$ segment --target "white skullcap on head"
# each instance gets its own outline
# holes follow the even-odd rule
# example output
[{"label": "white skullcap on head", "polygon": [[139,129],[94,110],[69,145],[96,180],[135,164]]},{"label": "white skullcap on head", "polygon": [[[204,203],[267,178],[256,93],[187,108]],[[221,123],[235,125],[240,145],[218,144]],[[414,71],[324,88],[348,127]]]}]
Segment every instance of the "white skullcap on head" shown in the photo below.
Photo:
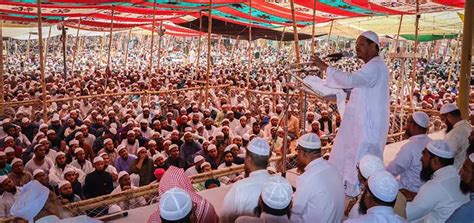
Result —
[{"label": "white skullcap on head", "polygon": [[270,154],[270,147],[268,141],[264,139],[259,137],[256,137],[250,141],[248,145],[248,149],[249,151],[258,155],[265,156],[269,156]]},{"label": "white skullcap on head", "polygon": [[30,120],[26,117],[22,118],[21,122],[24,123],[30,122],[28,121]]},{"label": "white skullcap on head", "polygon": [[47,131],[47,135],[51,134],[55,134],[56,133],[55,130],[50,129],[50,130]]},{"label": "white skullcap on head", "polygon": [[293,190],[289,182],[284,178],[280,176],[272,176],[270,180],[263,185],[261,196],[264,203],[271,208],[279,210],[286,208],[290,203],[292,199]]},{"label": "white skullcap on head", "polygon": [[117,132],[116,128],[109,128],[109,132],[114,135],[118,134],[117,133]]},{"label": "white skullcap on head", "polygon": [[174,187],[164,193],[161,197],[159,203],[160,216],[164,219],[170,221],[174,221],[179,220],[187,216],[191,212],[192,208],[192,202],[191,198],[188,193],[181,189],[176,187]]},{"label": "white skullcap on head", "polygon": [[449,144],[444,140],[432,140],[426,147],[426,149],[435,155],[439,157],[449,159],[454,158],[455,154],[453,150]]},{"label": "white skullcap on head", "polygon": [[10,212],[12,216],[24,219],[30,221],[28,222],[33,222],[34,217],[38,214],[43,207],[47,200],[49,195],[49,189],[44,186],[36,180],[33,180],[23,186],[18,197],[15,202],[11,208]]},{"label": "white skullcap on head", "polygon": [[379,199],[386,202],[393,202],[396,198],[399,190],[398,183],[392,174],[384,170],[383,170],[373,174],[373,175],[369,177],[368,182],[368,186],[373,195]]},{"label": "white skullcap on head", "polygon": [[0,176],[0,185],[4,183],[3,182],[7,180],[9,178],[5,175],[1,175],[3,176]]},{"label": "white skullcap on head", "polygon": [[441,115],[449,113],[453,111],[458,110],[458,108],[455,104],[451,103],[446,103],[448,104],[445,104],[441,107],[440,112]]},{"label": "white skullcap on head", "polygon": [[359,169],[360,171],[362,176],[366,179],[367,179],[376,172],[381,171],[385,169],[383,162],[380,158],[374,155],[370,154],[366,154],[360,159],[359,164]]},{"label": "white skullcap on head", "polygon": [[11,163],[12,167],[15,163],[20,162],[24,162],[22,160],[18,158],[14,158]]},{"label": "white skullcap on head", "polygon": [[5,147],[4,153],[8,153],[15,152],[15,150],[11,147],[7,147],[6,149]]},{"label": "white skullcap on head", "polygon": [[45,172],[41,169],[37,169],[33,171],[33,177],[34,177],[38,174],[43,173]]},{"label": "white skullcap on head", "polygon": [[297,142],[298,145],[306,149],[321,149],[321,142],[319,137],[314,133],[307,133],[300,137]]},{"label": "white skullcap on head", "polygon": [[108,210],[108,213],[111,214],[116,213],[122,211],[122,210],[118,205],[114,204],[115,205],[111,205]]},{"label": "white skullcap on head", "polygon": [[232,151],[230,150],[234,147],[237,147],[237,145],[235,144],[231,144],[227,146],[224,150],[224,152],[228,151]]},{"label": "white skullcap on head", "polygon": [[10,140],[14,140],[14,138],[10,136],[8,136],[4,138],[4,140],[5,142]]},{"label": "white skullcap on head", "polygon": [[162,154],[158,153],[156,154],[152,157],[153,161],[155,161],[160,157],[162,157],[164,159],[165,158]]},{"label": "white skullcap on head", "polygon": [[193,163],[197,163],[205,159],[203,156],[199,155],[197,155],[198,156],[195,156],[193,161],[195,162]]},{"label": "white skullcap on head", "polygon": [[371,31],[366,31],[362,33],[361,36],[363,36],[368,39],[372,41],[380,47],[380,43],[378,35],[375,32]]},{"label": "white skullcap on head", "polygon": [[119,145],[116,150],[118,152],[119,152],[124,149],[126,149],[126,146],[124,145]]},{"label": "white skullcap on head", "polygon": [[133,135],[136,133],[132,130],[129,130],[127,133],[127,135]]},{"label": "white skullcap on head", "polygon": [[40,143],[46,142],[49,140],[47,138],[43,138],[38,141]]},{"label": "white skullcap on head", "polygon": [[76,173],[76,171],[73,167],[69,167],[69,166],[65,168],[63,172],[63,176],[64,175],[68,173],[72,172]]},{"label": "white skullcap on head", "polygon": [[126,175],[129,175],[128,172],[124,171],[122,171],[118,173],[118,178],[116,179],[120,180],[120,178]]},{"label": "white skullcap on head", "polygon": [[66,180],[61,180],[58,184],[58,188],[61,189],[61,187],[66,186],[64,185],[70,184],[70,182]]},{"label": "white skullcap on head", "polygon": [[94,164],[101,161],[104,161],[102,157],[98,156],[99,157],[95,157],[93,160],[93,162]]},{"label": "white skullcap on head", "polygon": [[176,144],[172,144],[169,146],[169,150],[174,149],[179,149],[178,145]]},{"label": "white skullcap on head", "polygon": [[48,125],[46,124],[41,124],[39,127],[39,129],[46,128],[48,128]]},{"label": "white skullcap on head", "polygon": [[420,126],[424,128],[428,128],[430,123],[429,120],[429,116],[424,112],[414,112],[413,114],[412,112],[412,117],[415,123]]},{"label": "white skullcap on head", "polygon": [[79,145],[79,141],[74,139],[69,142],[69,146],[75,145]]},{"label": "white skullcap on head", "polygon": [[81,148],[77,148],[74,150],[74,154],[76,154],[81,151],[83,152],[85,151]]},{"label": "white skullcap on head", "polygon": [[211,168],[211,164],[208,162],[203,162],[200,166],[200,168],[203,168],[205,166],[210,166]]},{"label": "white skullcap on head", "polygon": [[77,137],[81,135],[82,136],[83,135],[81,131],[80,133],[79,131],[75,133],[74,137]]},{"label": "white skullcap on head", "polygon": [[149,142],[148,140],[148,145],[157,145],[156,141],[154,140],[150,140]]},{"label": "white skullcap on head", "polygon": [[55,156],[55,161],[56,159],[56,158],[62,155],[62,156],[66,156],[66,154],[64,152],[60,151],[61,152],[57,152]]},{"label": "white skullcap on head", "polygon": [[212,149],[217,149],[216,145],[212,144],[211,144],[207,147],[207,151],[214,150]]},{"label": "white skullcap on head", "polygon": [[148,121],[145,119],[143,119],[139,122],[142,124],[148,124]]},{"label": "white skullcap on head", "polygon": [[108,143],[109,142],[113,142],[113,140],[109,138],[106,138],[103,142],[104,145]]},{"label": "white skullcap on head", "polygon": [[136,154],[138,154],[142,151],[146,151],[146,148],[142,147],[139,147],[136,152]]}]

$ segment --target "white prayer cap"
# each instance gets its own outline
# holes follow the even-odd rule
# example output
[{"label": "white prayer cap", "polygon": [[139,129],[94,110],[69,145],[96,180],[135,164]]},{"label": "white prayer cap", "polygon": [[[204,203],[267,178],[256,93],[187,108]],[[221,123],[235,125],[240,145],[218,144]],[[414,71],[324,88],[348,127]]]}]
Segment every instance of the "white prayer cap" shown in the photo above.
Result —
[{"label": "white prayer cap", "polygon": [[47,138],[43,138],[38,141],[40,143],[46,142],[49,140]]},{"label": "white prayer cap", "polygon": [[117,133],[117,132],[116,128],[109,128],[109,132],[114,135],[118,134]]},{"label": "white prayer cap", "polygon": [[368,186],[373,195],[379,199],[386,202],[393,202],[396,198],[399,190],[398,183],[392,174],[384,170],[383,170],[373,174],[373,175],[369,177],[368,182]]},{"label": "white prayer cap", "polygon": [[81,151],[84,152],[84,150],[83,149],[79,147],[80,148],[76,148],[74,151],[74,154],[76,154]]},{"label": "white prayer cap", "polygon": [[63,176],[64,175],[68,173],[72,172],[76,173],[76,170],[72,167],[69,166],[65,168],[63,172]]},{"label": "white prayer cap", "polygon": [[167,144],[171,144],[172,142],[169,140],[165,140],[163,143],[163,145]]},{"label": "white prayer cap", "polygon": [[449,144],[444,140],[432,140],[426,147],[426,149],[435,155],[442,158],[450,159],[454,158],[455,154],[453,150]]},{"label": "white prayer cap", "polygon": [[106,138],[103,142],[104,145],[110,142],[113,142],[113,140],[109,138]]},{"label": "white prayer cap", "polygon": [[0,176],[0,185],[3,184],[4,181],[8,179],[8,176],[4,175]]},{"label": "white prayer cap", "polygon": [[142,124],[148,124],[148,121],[145,119],[143,119],[139,122]]},{"label": "white prayer cap", "polygon": [[293,190],[289,182],[284,178],[280,176],[272,176],[268,182],[263,185],[263,189],[261,195],[263,202],[271,208],[280,210],[286,208],[290,203],[292,199]]},{"label": "white prayer cap", "polygon": [[24,162],[22,160],[18,158],[14,158],[11,163],[12,167],[15,163],[20,162]]},{"label": "white prayer cap", "polygon": [[122,171],[118,173],[118,178],[116,179],[120,180],[120,178],[126,175],[130,175],[125,171]]},{"label": "white prayer cap", "polygon": [[242,137],[243,140],[248,141],[249,141],[250,137],[251,136],[247,133],[245,133]]},{"label": "white prayer cap", "polygon": [[39,127],[39,129],[46,128],[48,128],[48,125],[46,124],[41,124]]},{"label": "white prayer cap", "polygon": [[211,168],[211,164],[208,162],[203,162],[200,166],[201,170],[204,166],[210,166]]},{"label": "white prayer cap", "polygon": [[58,158],[56,157],[62,156],[66,156],[66,154],[64,152],[60,151],[61,152],[57,152],[55,156],[55,160]]},{"label": "white prayer cap", "polygon": [[146,148],[142,147],[139,147],[136,152],[136,154],[138,154],[142,151],[146,151]]},{"label": "white prayer cap", "polygon": [[21,122],[24,123],[30,122],[28,121],[30,120],[26,117],[22,118]]},{"label": "white prayer cap", "polygon": [[50,129],[50,130],[47,131],[47,135],[51,134],[55,134],[56,133],[55,130]]},{"label": "white prayer cap", "polygon": [[69,146],[75,145],[79,145],[79,141],[74,139],[69,142]]},{"label": "white prayer cap", "polygon": [[428,128],[430,123],[429,122],[429,116],[424,112],[414,112],[413,114],[412,112],[412,117],[415,123],[420,126],[424,128]]},{"label": "white prayer cap", "polygon": [[160,157],[164,159],[165,158],[162,154],[158,153],[156,154],[152,157],[153,161],[155,161]]},{"label": "white prayer cap", "polygon": [[470,161],[474,163],[474,153],[471,153],[469,156]]},{"label": "white prayer cap", "polygon": [[197,163],[205,159],[204,158],[204,157],[200,155],[198,155],[194,157],[194,163]]},{"label": "white prayer cap", "polygon": [[119,152],[124,149],[126,149],[126,146],[124,145],[119,145],[116,150],[118,151],[116,152]]},{"label": "white prayer cap", "polygon": [[12,136],[8,136],[4,138],[4,140],[5,142],[10,140],[14,140],[14,138]]},{"label": "white prayer cap", "polygon": [[49,195],[49,189],[44,186],[36,180],[33,180],[23,186],[18,197],[15,202],[11,208],[10,213],[15,217],[21,218],[30,221],[28,222],[33,222],[34,217],[38,214],[43,207],[47,200]]},{"label": "white prayer cap", "polygon": [[227,146],[224,150],[224,152],[229,151],[231,151],[232,148],[238,146],[235,144],[231,144]]},{"label": "white prayer cap", "polygon": [[70,184],[70,182],[66,180],[61,180],[58,184],[58,188],[61,189],[61,187],[66,186],[64,185]]},{"label": "white prayer cap", "polygon": [[217,145],[211,144],[207,147],[207,151],[214,150],[212,149],[216,150],[217,149],[216,146]]},{"label": "white prayer cap", "polygon": [[77,137],[81,135],[82,136],[83,135],[82,132],[79,131],[75,133],[74,137]]},{"label": "white prayer cap", "polygon": [[174,221],[179,220],[185,217],[189,214],[192,209],[192,204],[191,197],[183,190],[179,188],[174,187],[164,193],[161,197],[159,203],[160,216],[164,219],[170,221]]},{"label": "white prayer cap", "polygon": [[136,133],[132,130],[129,130],[127,133],[127,135],[133,135]]},{"label": "white prayer cap", "polygon": [[15,151],[12,147],[9,147],[5,148],[4,152],[5,154],[8,153],[15,152]]},{"label": "white prayer cap", "polygon": [[314,133],[308,133],[301,136],[298,140],[297,144],[302,147],[306,149],[321,149],[321,142],[319,137]]},{"label": "white prayer cap", "polygon": [[445,104],[441,107],[440,112],[441,115],[449,113],[453,111],[458,110],[458,108],[455,104],[451,103],[446,103],[448,104]]},{"label": "white prayer cap", "polygon": [[271,117],[270,120],[278,120],[279,119],[278,116],[275,115]]},{"label": "white prayer cap", "polygon": [[248,145],[248,149],[249,151],[258,155],[265,156],[269,156],[270,154],[270,147],[268,143],[265,139],[258,137],[256,137],[250,141]]},{"label": "white prayer cap", "polygon": [[385,169],[383,162],[380,158],[374,155],[370,154],[366,154],[360,159],[359,164],[359,169],[361,173],[362,176],[366,179],[367,179],[372,175],[377,172]]},{"label": "white prayer cap", "polygon": [[366,31],[362,33],[361,36],[363,36],[368,39],[372,41],[380,47],[379,37],[378,36],[375,32],[371,31]]},{"label": "white prayer cap", "polygon": [[122,211],[122,210],[118,205],[114,204],[115,205],[111,205],[108,210],[108,213],[111,214],[116,213]]},{"label": "white prayer cap", "polygon": [[169,146],[169,150],[171,151],[173,149],[179,149],[178,145],[177,144],[173,144]]},{"label": "white prayer cap", "polygon": [[93,162],[94,164],[101,161],[104,161],[102,157],[98,156],[99,157],[95,157],[93,160]]},{"label": "white prayer cap", "polygon": [[33,177],[34,177],[38,174],[43,173],[45,172],[41,169],[37,169],[33,171]]}]

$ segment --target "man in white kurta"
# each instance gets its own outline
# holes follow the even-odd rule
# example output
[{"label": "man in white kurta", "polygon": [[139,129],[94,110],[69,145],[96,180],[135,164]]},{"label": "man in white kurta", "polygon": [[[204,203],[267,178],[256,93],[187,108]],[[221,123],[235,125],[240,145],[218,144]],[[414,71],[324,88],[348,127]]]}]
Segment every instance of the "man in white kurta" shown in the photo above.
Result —
[{"label": "man in white kurta", "polygon": [[350,99],[347,103],[343,117],[330,157],[329,162],[334,165],[342,176],[346,189],[346,195],[351,196],[356,196],[359,192],[357,173],[356,166],[360,158],[366,154],[372,154],[382,158],[384,148],[387,138],[389,126],[389,70],[382,57],[378,55],[379,51],[379,41],[376,33],[368,31],[363,33],[358,37],[356,45],[357,56],[365,62],[361,69],[353,73],[349,73],[341,71],[329,66],[318,57],[314,58],[315,65],[322,70],[326,71],[327,79],[327,87],[339,89],[352,89]]}]

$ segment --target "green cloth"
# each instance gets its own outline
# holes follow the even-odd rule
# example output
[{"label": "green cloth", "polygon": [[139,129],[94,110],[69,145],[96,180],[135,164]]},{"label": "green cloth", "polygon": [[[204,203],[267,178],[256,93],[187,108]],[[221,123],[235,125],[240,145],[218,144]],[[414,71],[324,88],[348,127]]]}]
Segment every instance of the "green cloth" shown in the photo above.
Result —
[{"label": "green cloth", "polygon": [[[428,34],[424,35],[418,35],[418,41],[421,42],[427,42],[442,39],[452,39],[457,38],[458,35],[456,34],[437,35],[432,34]],[[410,40],[414,41],[415,39],[415,35],[411,35],[405,34],[400,36],[408,40]]]}]

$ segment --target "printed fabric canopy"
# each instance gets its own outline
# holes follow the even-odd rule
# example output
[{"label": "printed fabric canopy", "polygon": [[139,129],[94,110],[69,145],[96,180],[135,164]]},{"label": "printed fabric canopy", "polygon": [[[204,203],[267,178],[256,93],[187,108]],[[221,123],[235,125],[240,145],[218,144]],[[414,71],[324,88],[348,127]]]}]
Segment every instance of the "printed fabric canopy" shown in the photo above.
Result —
[{"label": "printed fabric canopy", "polygon": [[[167,34],[182,36],[193,36],[202,34],[202,32],[178,26],[182,24],[186,24],[203,16],[209,16],[210,0],[56,0],[42,0],[42,7],[41,11],[44,25],[54,25],[63,22],[66,26],[83,30],[105,32],[110,30],[117,31],[127,30],[138,26],[150,30],[154,20],[155,28],[163,22]],[[310,27],[314,22],[323,23],[335,20],[354,18],[381,17],[405,14],[410,15],[416,13],[415,0],[295,0],[295,20],[298,28]],[[263,0],[212,0],[212,21],[244,27],[252,26],[256,32],[267,30],[279,30],[292,25],[292,16],[289,3],[276,3]],[[35,26],[37,22],[37,0],[1,0],[0,5],[0,14],[4,27],[28,27]],[[422,0],[419,5],[420,13],[441,12],[461,10],[464,6],[466,0]],[[313,9],[317,10],[313,18]]]}]

